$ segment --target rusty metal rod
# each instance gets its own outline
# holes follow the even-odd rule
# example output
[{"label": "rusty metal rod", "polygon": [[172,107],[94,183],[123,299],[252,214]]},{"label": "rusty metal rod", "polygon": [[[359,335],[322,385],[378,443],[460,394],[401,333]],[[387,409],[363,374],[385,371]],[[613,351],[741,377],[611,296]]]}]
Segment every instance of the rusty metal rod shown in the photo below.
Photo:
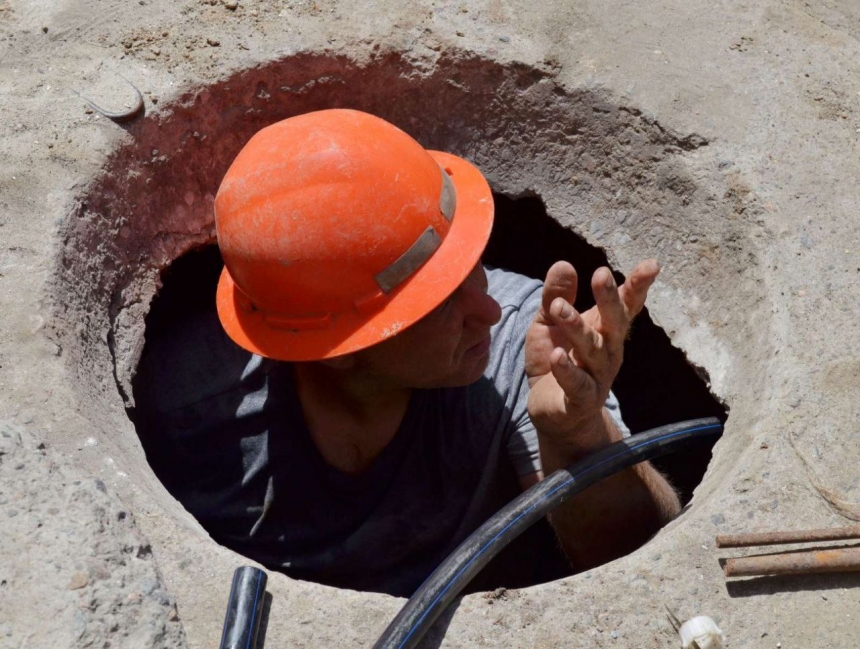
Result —
[{"label": "rusty metal rod", "polygon": [[759,533],[752,533],[733,535],[721,535],[716,537],[716,547],[723,548],[774,545],[774,544],[813,542],[852,539],[860,539],[860,526],[850,526],[850,527],[789,531],[775,531]]},{"label": "rusty metal rod", "polygon": [[805,574],[828,572],[837,572],[860,571],[860,548],[853,547],[764,555],[728,559],[724,567],[725,577],[734,577],[768,575]]}]

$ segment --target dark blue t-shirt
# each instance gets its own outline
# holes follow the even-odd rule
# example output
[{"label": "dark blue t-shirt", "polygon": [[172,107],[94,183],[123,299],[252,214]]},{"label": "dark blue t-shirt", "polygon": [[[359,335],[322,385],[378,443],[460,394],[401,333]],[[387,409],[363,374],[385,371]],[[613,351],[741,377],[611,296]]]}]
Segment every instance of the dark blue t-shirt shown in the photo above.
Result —
[{"label": "dark blue t-shirt", "polygon": [[[216,541],[271,568],[282,570],[292,576],[342,587],[408,596],[455,547],[496,511],[519,493],[517,477],[540,470],[536,435],[526,409],[528,388],[524,373],[523,349],[526,332],[540,303],[541,283],[506,271],[488,270],[489,292],[502,306],[502,319],[493,327],[490,362],[482,379],[462,388],[415,390],[397,434],[365,472],[348,476],[326,464],[309,436],[293,385],[293,365],[253,356],[228,340],[213,310],[177,323],[168,334],[149,340],[139,368],[136,423],[152,466],[170,492],[198,519]],[[566,568],[551,531],[544,523],[519,540],[487,568],[475,587],[519,586],[562,576]],[[620,422],[613,397],[607,405]]]}]

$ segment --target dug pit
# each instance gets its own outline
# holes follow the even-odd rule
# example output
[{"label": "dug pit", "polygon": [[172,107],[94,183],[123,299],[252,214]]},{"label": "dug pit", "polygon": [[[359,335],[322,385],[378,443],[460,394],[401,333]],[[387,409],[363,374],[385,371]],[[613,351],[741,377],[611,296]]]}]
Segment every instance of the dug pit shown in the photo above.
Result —
[{"label": "dug pit", "polygon": [[[486,259],[535,276],[555,257],[569,258],[584,271],[605,259],[621,273],[643,257],[658,257],[663,267],[661,282],[655,289],[651,309],[665,320],[665,332],[644,317],[630,344],[627,368],[617,387],[634,430],[680,418],[725,412],[704,386],[703,378],[722,404],[733,405],[727,378],[732,370],[732,352],[713,333],[726,322],[696,320],[700,305],[727,293],[757,267],[754,229],[755,197],[740,175],[714,161],[702,136],[676,133],[605,88],[564,86],[550,63],[538,68],[515,63],[498,63],[465,53],[448,53],[429,63],[395,52],[374,52],[361,59],[311,52],[241,72],[216,84],[187,91],[158,111],[128,127],[130,136],[106,162],[103,173],[90,182],[63,223],[53,285],[56,336],[63,348],[78,396],[92,422],[111,438],[116,455],[127,459],[135,480],[161,508],[180,518],[186,515],[152,475],[126,412],[135,407],[132,380],[145,343],[146,317],[166,269],[186,252],[214,243],[213,200],[220,180],[235,155],[254,132],[275,121],[317,109],[343,107],[371,112],[401,127],[428,148],[449,151],[469,159],[481,169],[497,194],[499,228]],[[711,449],[705,449],[675,472],[688,499],[703,473]],[[752,290],[736,297],[734,308],[740,318],[759,319],[761,295]],[[724,467],[743,447],[721,445]],[[578,237],[596,247],[586,254],[573,248]],[[706,494],[716,487],[719,474],[703,485]],[[765,327],[749,327],[753,337],[764,335]],[[659,382],[663,369],[676,378]]]}]

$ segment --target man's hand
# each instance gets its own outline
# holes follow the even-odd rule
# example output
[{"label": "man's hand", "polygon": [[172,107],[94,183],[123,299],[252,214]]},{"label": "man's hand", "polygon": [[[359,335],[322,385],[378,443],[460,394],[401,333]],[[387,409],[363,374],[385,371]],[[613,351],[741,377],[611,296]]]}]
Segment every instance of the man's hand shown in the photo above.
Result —
[{"label": "man's hand", "polygon": [[[572,306],[576,296],[577,278],[574,268],[566,262],[556,263],[548,272],[543,291],[542,305],[527,335],[525,352],[526,370],[530,382],[529,413],[537,430],[543,471],[520,480],[523,488],[622,437],[603,405],[622,362],[624,341],[632,319],[642,309],[649,289],[660,271],[656,261],[648,260],[638,264],[622,287],[617,288],[608,267],[595,271],[591,284],[597,306],[580,315]],[[645,462],[605,479],[562,504],[549,517],[568,558],[577,569],[587,569],[627,553],[644,543],[660,526],[675,516],[681,508],[678,498],[666,480],[649,464]]]},{"label": "man's hand", "polygon": [[622,363],[624,342],[632,319],[642,310],[649,289],[659,273],[659,266],[655,260],[647,260],[638,264],[623,285],[618,289],[610,270],[604,266],[594,272],[591,285],[597,305],[580,315],[573,307],[577,289],[577,273],[568,262],[556,262],[547,273],[543,291],[541,307],[527,334],[525,353],[526,372],[531,386],[528,407],[530,415],[541,436],[565,445],[579,445],[582,453],[607,443],[596,440],[574,439],[576,431],[593,428],[587,425],[600,415],[609,391]]}]

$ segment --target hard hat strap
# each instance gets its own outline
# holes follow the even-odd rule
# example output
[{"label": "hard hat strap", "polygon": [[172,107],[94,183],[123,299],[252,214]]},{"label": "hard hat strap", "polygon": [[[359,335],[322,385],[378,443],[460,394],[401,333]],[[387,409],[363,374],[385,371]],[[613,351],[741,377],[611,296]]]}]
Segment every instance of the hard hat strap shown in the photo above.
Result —
[{"label": "hard hat strap", "polygon": [[[375,276],[376,283],[385,294],[389,293],[404,281],[429,259],[441,244],[442,239],[432,226],[429,226],[407,250],[389,266]],[[440,166],[442,185],[439,202],[440,211],[449,222],[453,220],[457,201],[455,187],[447,172]]]},{"label": "hard hat strap", "polygon": [[456,207],[456,191],[452,180],[447,172],[440,167],[442,178],[442,189],[440,197],[440,209],[442,213],[449,222],[452,221]]},{"label": "hard hat strap", "polygon": [[376,283],[383,292],[388,294],[417,270],[420,266],[424,264],[441,245],[442,240],[432,225],[428,227],[404,253],[390,265],[375,276]]}]

